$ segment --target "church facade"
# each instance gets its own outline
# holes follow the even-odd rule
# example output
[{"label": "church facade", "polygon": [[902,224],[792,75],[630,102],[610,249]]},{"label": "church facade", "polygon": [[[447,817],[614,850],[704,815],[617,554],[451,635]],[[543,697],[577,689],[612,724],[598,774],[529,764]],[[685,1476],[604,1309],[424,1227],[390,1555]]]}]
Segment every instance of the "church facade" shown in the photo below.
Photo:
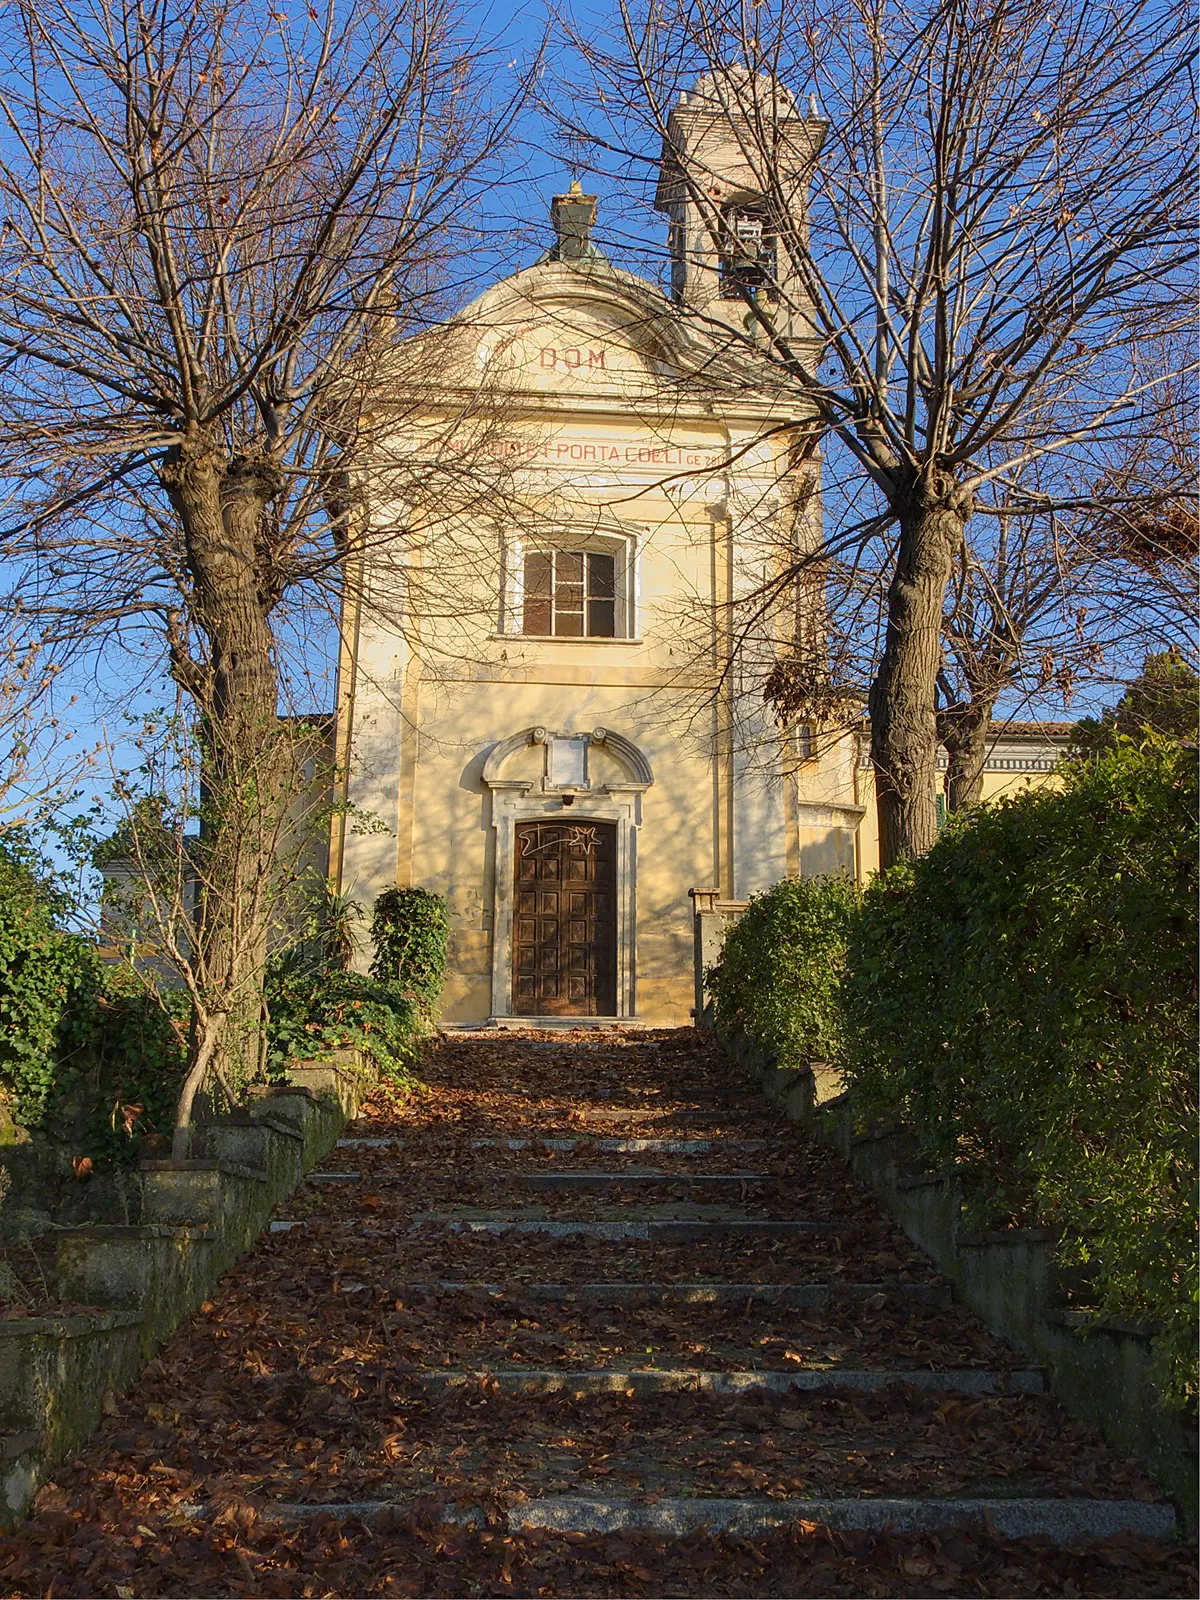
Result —
[{"label": "church facade", "polygon": [[[506,474],[493,510],[473,514],[485,595],[478,606],[430,608],[418,626],[400,627],[371,605],[371,550],[345,625],[337,710],[337,762],[349,815],[371,825],[335,819],[329,868],[340,890],[366,906],[393,884],[420,884],[447,899],[452,939],[442,1018],[453,1025],[499,1019],[612,1018],[664,1025],[687,1022],[693,1001],[692,886],[739,902],[788,874],[864,873],[874,865],[859,736],[818,739],[778,729],[761,699],[762,660],[793,635],[820,629],[820,596],[771,586],[798,551],[820,546],[820,487],[816,424],[771,393],[769,376],[726,356],[719,329],[745,311],[740,273],[759,271],[770,242],[736,150],[702,96],[684,97],[675,138],[710,141],[729,234],[715,242],[664,171],[658,200],[670,223],[674,298],[604,260],[590,240],[595,201],[574,188],[553,202],[554,243],[540,262],[491,287],[456,319],[461,383],[492,383],[504,405],[474,448]],[[817,122],[791,112],[799,172],[822,132]],[[427,572],[439,566],[436,532],[423,558]]]}]

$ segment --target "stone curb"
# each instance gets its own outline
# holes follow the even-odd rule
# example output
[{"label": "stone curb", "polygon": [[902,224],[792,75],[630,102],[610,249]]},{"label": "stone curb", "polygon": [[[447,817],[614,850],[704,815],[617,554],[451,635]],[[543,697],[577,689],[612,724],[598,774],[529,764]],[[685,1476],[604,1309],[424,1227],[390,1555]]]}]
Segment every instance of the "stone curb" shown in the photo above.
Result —
[{"label": "stone curb", "polygon": [[275,1204],[293,1191],[305,1168],[325,1157],[356,1105],[356,1084],[336,1066],[300,1064],[291,1069],[303,1084],[282,1084],[232,1116],[196,1126],[205,1154],[180,1161],[142,1162],[142,1223],[55,1228],[45,1236],[55,1246],[59,1293],[69,1303],[102,1309],[97,1315],[6,1320],[0,1327],[0,1407],[11,1436],[31,1443],[10,1444],[0,1472],[0,1529],[13,1531],[51,1467],[83,1443],[101,1419],[106,1398],[131,1386],[146,1360],[203,1301],[223,1272],[261,1233]]},{"label": "stone curb", "polygon": [[[852,1100],[844,1093],[809,1109],[803,1117],[818,1141],[836,1150],[881,1202],[894,1221],[954,1284],[955,1297],[973,1310],[988,1329],[1046,1367],[1053,1392],[1069,1412],[1102,1435],[1116,1449],[1141,1461],[1179,1506],[1182,1527],[1194,1538],[1197,1524],[1197,1442],[1194,1418],[1165,1407],[1144,1327],[1137,1325],[1077,1326],[1060,1303],[1070,1278],[1053,1259],[1053,1235],[1045,1229],[1014,1228],[969,1235],[962,1228],[961,1194],[940,1175],[920,1171],[915,1133],[894,1119],[857,1133]],[[756,1077],[768,1098],[774,1094],[779,1075],[770,1052],[743,1035],[722,1041],[722,1048]]]}]

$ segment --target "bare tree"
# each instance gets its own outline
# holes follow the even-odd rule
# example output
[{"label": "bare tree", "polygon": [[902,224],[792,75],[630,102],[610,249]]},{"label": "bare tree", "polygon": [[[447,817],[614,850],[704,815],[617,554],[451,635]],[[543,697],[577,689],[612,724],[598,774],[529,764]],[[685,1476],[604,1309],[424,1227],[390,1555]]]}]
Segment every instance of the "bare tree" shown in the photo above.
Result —
[{"label": "bare tree", "polygon": [[[317,590],[326,601],[362,563],[364,478],[381,463],[380,367],[395,336],[430,326],[454,300],[454,252],[468,238],[523,88],[498,105],[486,81],[487,52],[462,29],[451,0],[403,0],[384,11],[365,0],[272,11],[235,0],[18,0],[0,18],[2,195],[0,461],[14,492],[7,505],[6,549],[19,575],[13,600],[60,652],[150,649],[191,705],[200,746],[205,870],[192,956],[195,1030],[180,1125],[210,1061],[234,1084],[254,1060],[277,836],[295,796],[296,754],[286,718],[286,650],[306,629],[289,610]],[[419,455],[387,463],[400,522],[377,523],[373,537],[401,542],[414,517],[453,498],[482,423],[462,415],[431,430]]]},{"label": "bare tree", "polygon": [[61,665],[47,656],[41,642],[19,625],[0,644],[0,832],[34,825],[93,766],[99,751],[84,746],[70,725],[70,712],[75,696],[57,694]]},{"label": "bare tree", "polygon": [[1090,536],[1110,566],[1112,601],[1124,611],[1147,617],[1152,630],[1143,650],[1159,651],[1172,646],[1194,659],[1196,654],[1195,624],[1200,586],[1200,499],[1196,426],[1199,363],[1195,359],[1194,336],[1190,330],[1186,340],[1153,341],[1140,352],[1139,366],[1162,386],[1163,400],[1153,431],[1122,436],[1095,470],[1101,489],[1101,514],[1090,518]]},{"label": "bare tree", "polygon": [[[247,850],[271,859],[270,872],[232,877],[225,855],[213,852],[210,838],[194,829],[206,810],[202,795],[207,779],[207,746],[197,734],[197,712],[181,690],[174,710],[150,713],[107,753],[119,824],[92,852],[91,863],[104,875],[97,930],[102,946],[166,1006],[180,989],[189,997],[193,1022],[193,1052],[177,1111],[172,1155],[187,1158],[196,1094],[213,1083],[230,1104],[237,1101],[242,1084],[229,1073],[252,1066],[220,1049],[221,1035],[204,1026],[212,1008],[210,962],[199,912],[207,906],[210,922],[220,914],[232,959],[249,968],[261,940],[272,956],[312,938],[322,901],[328,898],[320,836],[330,821],[332,730],[327,719],[288,718],[284,748],[293,760],[289,781],[281,779],[270,803],[242,804],[239,821],[248,833]],[[253,1030],[260,1063],[266,1056],[265,1026]],[[136,760],[136,768],[119,768],[120,758]],[[268,1021],[265,1000],[256,1023]]]},{"label": "bare tree", "polygon": [[1189,421],[1194,413],[1195,384],[1189,348],[1174,340],[1140,342],[1129,351],[1134,369],[1157,383],[1152,429],[1098,438],[1066,464],[1051,456],[1037,457],[1008,475],[1006,508],[989,519],[976,519],[958,554],[945,608],[943,665],[939,673],[938,735],[947,752],[946,797],[952,811],[979,798],[990,720],[1000,696],[1032,702],[1055,693],[1065,707],[1087,681],[1122,682],[1146,655],[1169,647],[1194,651],[1197,544],[1196,452]]},{"label": "bare tree", "polygon": [[936,731],[947,758],[944,789],[948,811],[956,812],[976,804],[982,795],[984,765],[991,742],[993,718],[1000,698],[1036,701],[1053,692],[1067,706],[1078,683],[1104,664],[1104,643],[1087,626],[1088,608],[1077,603],[1086,585],[1086,570],[1098,566],[1090,552],[1063,548],[1050,527],[1026,519],[1002,520],[985,560],[965,541],[956,554],[943,625],[943,656],[937,679]]},{"label": "bare tree", "polygon": [[[672,221],[710,287],[680,308],[746,362],[747,382],[784,379],[800,420],[817,414],[828,438],[852,459],[894,540],[887,587],[885,632],[869,695],[883,861],[924,851],[936,836],[934,781],[944,602],[972,518],[1009,516],[1013,476],[1031,460],[1067,459],[1121,431],[1141,437],[1152,431],[1163,382],[1143,376],[1129,354],[1138,336],[1181,319],[1181,274],[1195,254],[1187,203],[1194,175],[1188,22],[1181,6],[1087,0],[1065,9],[1046,0],[956,0],[934,6],[876,0],[621,0],[618,35],[605,45],[568,28],[590,78],[587,119],[559,110],[574,148],[639,185],[663,152],[673,178]],[[737,143],[738,177],[712,151]],[[723,134],[695,136],[696,121]],[[685,86],[687,119],[676,110]]]},{"label": "bare tree", "polygon": [[[1167,604],[1124,580],[1111,548],[1111,529],[1099,528],[1091,511],[1074,511],[1062,496],[1056,509],[1040,509],[1035,461],[1010,482],[1010,498],[1020,485],[1024,509],[972,522],[955,556],[943,610],[941,659],[936,684],[937,740],[947,756],[943,784],[948,811],[962,810],[980,800],[985,763],[998,720],[1070,706],[1083,688],[1122,681],[1133,663],[1172,640],[1165,627]],[[825,551],[800,580],[820,583],[820,634],[798,642],[778,639],[763,682],[765,696],[782,724],[804,723],[811,737],[833,740],[862,724],[884,629],[892,545],[876,541],[848,552]],[[793,567],[755,599],[792,580]],[[1186,629],[1191,607],[1174,615],[1179,631]]]}]

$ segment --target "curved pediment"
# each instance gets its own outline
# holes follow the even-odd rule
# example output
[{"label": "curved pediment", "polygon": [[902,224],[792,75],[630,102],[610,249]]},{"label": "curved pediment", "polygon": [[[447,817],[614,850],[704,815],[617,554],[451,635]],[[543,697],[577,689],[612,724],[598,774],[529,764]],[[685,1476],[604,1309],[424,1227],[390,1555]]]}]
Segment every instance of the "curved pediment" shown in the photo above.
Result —
[{"label": "curved pediment", "polygon": [[575,792],[626,790],[644,790],[654,783],[650,763],[639,747],[624,736],[602,726],[587,733],[558,733],[538,725],[520,730],[494,746],[486,759],[481,774],[484,785],[493,790],[505,788],[530,789],[536,785],[554,792],[569,790]]},{"label": "curved pediment", "polygon": [[530,268],[490,288],[454,320],[473,335],[475,369],[502,388],[540,394],[614,394],[648,390],[676,381],[688,365],[688,343],[667,301],[651,284],[597,261],[578,266],[549,263]]}]

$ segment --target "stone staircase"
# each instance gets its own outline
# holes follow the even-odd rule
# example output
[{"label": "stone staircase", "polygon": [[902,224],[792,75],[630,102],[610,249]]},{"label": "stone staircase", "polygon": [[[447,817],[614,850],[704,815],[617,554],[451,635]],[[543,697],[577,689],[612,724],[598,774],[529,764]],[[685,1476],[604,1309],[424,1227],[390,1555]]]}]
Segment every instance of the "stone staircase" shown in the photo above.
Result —
[{"label": "stone staircase", "polygon": [[0,1548],[4,1592],[21,1595],[757,1595],[1016,1595],[1175,1596],[1194,1593],[1194,1554],[1176,1536],[1176,1513],[1142,1472],[1066,1415],[1026,1358],[989,1335],[836,1153],[793,1126],[693,1031],[667,1035],[443,1038],[422,1061],[423,1090],[401,1103],[380,1096],[275,1215],[269,1234],[234,1266],[124,1395],[111,1397],[101,1429],[44,1485],[31,1520]]},{"label": "stone staircase", "polygon": [[[394,1468],[354,1498],[291,1496],[273,1484],[262,1510],[283,1517],[399,1515],[422,1496],[441,1494],[447,1521],[478,1519],[480,1499],[502,1498],[510,1531],[758,1534],[799,1521],[840,1529],[934,1531],[973,1521],[1006,1536],[1173,1535],[1176,1515],[1142,1476],[1064,1418],[1042,1378],[951,1303],[946,1285],[835,1162],[733,1081],[664,1073],[652,1041],[611,1037],[607,1041],[529,1040],[525,1059],[573,1067],[577,1091],[563,1104],[514,1081],[493,1135],[479,1138],[474,1122],[406,1128],[403,1138],[348,1137],[315,1180],[307,1215],[280,1217],[274,1228],[348,1255],[363,1299],[389,1306],[402,1346],[407,1316],[427,1330],[382,1377],[411,1420]],[[367,1186],[376,1205],[357,1214],[350,1190]],[[486,1053],[482,1039],[457,1046]]]}]

